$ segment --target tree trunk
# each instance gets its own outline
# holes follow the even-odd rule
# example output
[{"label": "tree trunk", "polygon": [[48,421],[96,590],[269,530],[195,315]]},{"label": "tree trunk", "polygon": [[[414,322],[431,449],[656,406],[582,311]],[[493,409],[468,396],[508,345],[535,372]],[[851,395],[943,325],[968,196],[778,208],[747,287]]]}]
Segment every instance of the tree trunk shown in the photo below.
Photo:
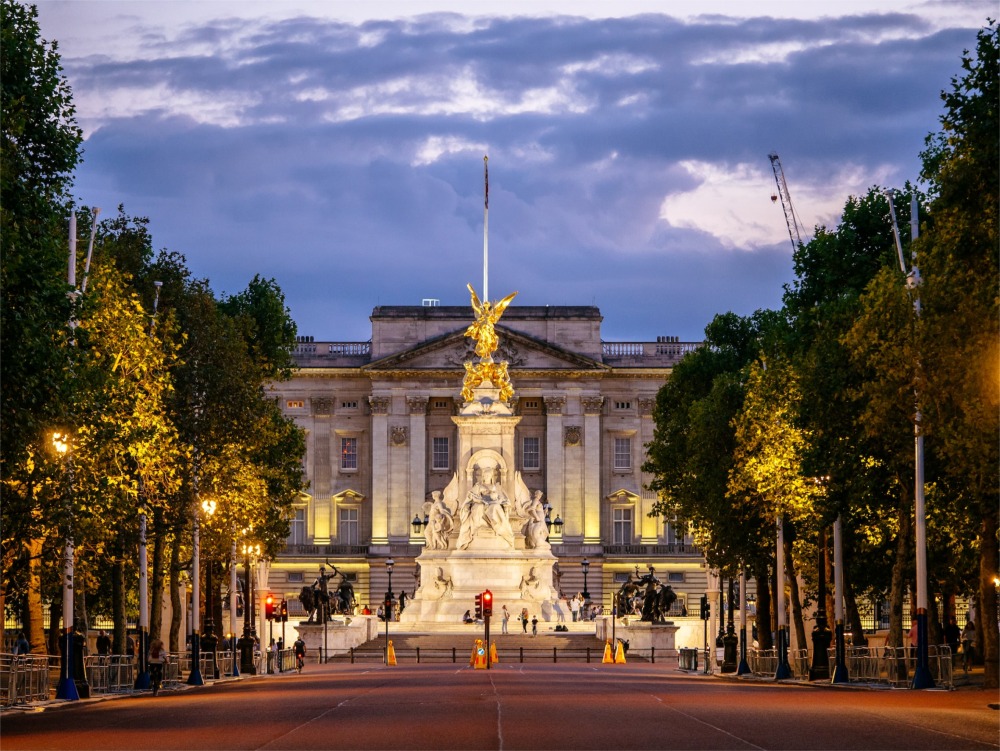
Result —
[{"label": "tree trunk", "polygon": [[997,535],[998,527],[996,508],[983,515],[980,537],[980,564],[979,591],[976,626],[980,637],[980,653],[984,660],[985,675],[983,688],[994,689],[1000,687],[1000,656],[998,648],[999,639],[997,616],[997,589],[994,582],[1000,557],[1000,546]]},{"label": "tree trunk", "polygon": [[892,571],[889,605],[890,612],[889,629],[886,642],[887,646],[898,647],[903,646],[903,605],[910,559],[912,527],[912,511],[909,497],[904,492],[897,510],[897,517],[899,528],[897,540],[896,557]]},{"label": "tree trunk", "polygon": [[126,640],[125,597],[125,575],[123,559],[124,553],[120,542],[116,545],[117,549],[112,566],[112,600],[113,622],[112,653],[118,655],[125,654]]},{"label": "tree trunk", "polygon": [[852,583],[845,569],[844,583],[845,581],[845,606],[847,621],[849,625],[852,638],[852,645],[860,647],[867,646],[867,640],[861,620]]},{"label": "tree trunk", "polygon": [[62,610],[61,603],[54,599],[50,603],[49,607],[50,615],[50,625],[48,639],[47,653],[50,655],[60,655],[61,620]]},{"label": "tree trunk", "polygon": [[25,635],[31,646],[31,654],[45,654],[47,650],[45,637],[41,588],[41,571],[43,551],[43,539],[33,539],[28,542],[26,549],[28,560],[28,571],[26,601],[26,611],[24,620],[25,630]]},{"label": "tree trunk", "polygon": [[161,639],[162,623],[163,589],[164,580],[163,573],[164,548],[166,535],[164,529],[162,510],[156,509],[153,513],[153,531],[152,566],[148,576],[150,592],[149,604],[150,610],[149,618],[150,630],[150,640]]},{"label": "tree trunk", "polygon": [[792,624],[795,629],[796,641],[800,649],[809,649],[803,619],[802,608],[796,571],[792,553],[793,543],[789,535],[785,537],[784,548],[786,578],[789,584],[790,602],[792,613]]},{"label": "tree trunk", "polygon": [[756,616],[758,648],[762,650],[767,649],[774,649],[771,626],[772,614],[770,590],[769,566],[763,565],[754,573],[757,584],[757,612]]},{"label": "tree trunk", "polygon": [[169,652],[179,652],[179,634],[181,626],[181,603],[179,575],[180,571],[180,535],[175,535],[171,549],[171,563],[169,573],[169,587],[171,606],[171,620],[169,638]]}]

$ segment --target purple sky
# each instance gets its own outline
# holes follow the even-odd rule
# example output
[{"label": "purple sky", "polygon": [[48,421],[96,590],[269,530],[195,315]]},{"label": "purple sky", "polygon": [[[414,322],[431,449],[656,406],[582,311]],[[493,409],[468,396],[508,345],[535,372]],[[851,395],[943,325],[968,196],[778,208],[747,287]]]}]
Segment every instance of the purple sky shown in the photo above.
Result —
[{"label": "purple sky", "polygon": [[367,340],[373,306],[418,304],[428,296],[447,304],[468,305],[466,282],[483,291],[483,154],[490,154],[490,298],[519,289],[518,305],[599,305],[607,341],[649,341],[662,334],[697,341],[714,314],[780,306],[782,286],[791,280],[791,248],[767,154],[779,152],[796,211],[808,235],[816,224],[833,226],[848,195],[917,180],[924,137],[939,127],[940,93],[960,71],[960,57],[996,9],[996,1],[915,3],[902,0],[825,3],[704,1],[692,17],[686,2],[376,2],[360,3],[41,0],[38,4],[43,38],[57,41],[86,139],[74,192],[83,204],[149,217],[155,247],[184,253],[193,272],[220,293],[238,293],[256,273],[277,279],[301,333],[323,340]]}]

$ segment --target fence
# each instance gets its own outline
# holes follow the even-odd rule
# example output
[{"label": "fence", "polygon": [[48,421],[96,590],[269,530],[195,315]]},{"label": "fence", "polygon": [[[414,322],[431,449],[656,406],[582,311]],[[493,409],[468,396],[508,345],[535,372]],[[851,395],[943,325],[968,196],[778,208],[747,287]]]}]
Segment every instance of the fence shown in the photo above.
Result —
[{"label": "fence", "polygon": [[120,655],[98,655],[83,657],[85,674],[92,694],[127,693],[132,691],[135,683],[136,675],[136,664],[132,656]]},{"label": "fence", "polygon": [[0,654],[0,704],[6,706],[48,700],[50,695],[49,664],[48,656]]},{"label": "fence", "polygon": [[[909,647],[884,647],[877,649],[862,647],[845,648],[845,664],[850,682],[886,685],[901,688],[909,686],[912,680],[916,662],[914,650]],[[928,666],[936,685],[946,688],[954,688],[952,656],[950,648],[946,645],[928,645]],[[763,650],[748,650],[748,663],[755,676],[773,676],[777,668],[777,649]],[[789,650],[789,662],[794,679],[809,679],[809,658],[807,650]],[[836,663],[836,649],[832,646],[828,651],[831,675]]]}]

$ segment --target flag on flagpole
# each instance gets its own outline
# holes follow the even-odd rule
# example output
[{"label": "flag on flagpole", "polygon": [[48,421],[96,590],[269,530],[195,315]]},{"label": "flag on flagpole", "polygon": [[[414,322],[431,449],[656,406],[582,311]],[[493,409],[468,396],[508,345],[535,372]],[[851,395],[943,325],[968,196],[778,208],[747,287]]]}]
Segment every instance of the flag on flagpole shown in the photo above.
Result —
[{"label": "flag on flagpole", "polygon": [[488,171],[488,156],[484,156],[484,163],[485,197],[485,203],[484,207],[488,210],[488,196],[489,192]]}]

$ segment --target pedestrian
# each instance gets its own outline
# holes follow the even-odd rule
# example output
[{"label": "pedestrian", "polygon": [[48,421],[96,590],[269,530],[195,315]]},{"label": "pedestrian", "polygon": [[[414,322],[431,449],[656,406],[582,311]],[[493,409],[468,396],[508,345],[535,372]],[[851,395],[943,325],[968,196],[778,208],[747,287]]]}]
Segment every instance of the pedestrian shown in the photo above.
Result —
[{"label": "pedestrian", "polygon": [[162,683],[164,671],[164,666],[168,658],[162,641],[158,638],[151,643],[148,656],[148,662],[153,695],[157,695]]},{"label": "pedestrian", "polygon": [[961,631],[957,624],[957,620],[955,616],[951,616],[947,625],[944,629],[944,637],[945,641],[949,646],[953,659],[953,667],[955,666],[959,648],[961,641]]},{"label": "pedestrian", "polygon": [[110,655],[111,651],[111,640],[106,631],[101,630],[96,640],[96,647],[98,655],[104,657]]},{"label": "pedestrian", "polygon": [[13,654],[19,656],[30,654],[30,645],[25,636],[23,631],[18,633],[18,636],[14,646]]},{"label": "pedestrian", "polygon": [[134,659],[136,656],[136,643],[131,634],[127,634],[126,643],[126,653],[129,657]]},{"label": "pedestrian", "polygon": [[300,635],[293,644],[293,649],[296,659],[297,671],[301,673],[304,663],[306,651],[306,646],[304,641]]},{"label": "pedestrian", "polygon": [[538,623],[537,616],[532,616],[531,620],[532,628],[532,636],[535,637],[537,636],[537,625]]},{"label": "pedestrian", "polygon": [[527,629],[529,620],[527,608],[523,608],[521,612],[520,619],[522,623],[523,633],[527,634]]},{"label": "pedestrian", "polygon": [[583,598],[578,595],[572,598],[570,602],[571,613],[573,622],[577,622],[579,614],[580,608],[580,601]]},{"label": "pedestrian", "polygon": [[506,605],[502,605],[502,634],[508,634],[508,625],[510,614]]},{"label": "pedestrian", "polygon": [[963,668],[965,673],[968,673],[974,662],[977,639],[977,632],[973,620],[967,616],[967,622],[961,633],[961,646],[963,653]]}]

